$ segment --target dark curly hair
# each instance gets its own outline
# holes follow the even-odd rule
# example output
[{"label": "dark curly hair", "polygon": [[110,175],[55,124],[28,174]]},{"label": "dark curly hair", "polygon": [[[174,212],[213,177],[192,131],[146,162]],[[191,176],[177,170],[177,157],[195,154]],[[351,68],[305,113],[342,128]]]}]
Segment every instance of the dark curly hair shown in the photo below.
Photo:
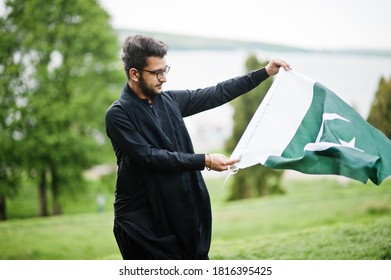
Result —
[{"label": "dark curly hair", "polygon": [[127,79],[129,80],[129,71],[131,68],[135,68],[140,71],[147,66],[147,58],[153,56],[163,58],[167,54],[168,46],[164,43],[153,38],[141,35],[136,35],[134,36],[130,36],[125,39],[123,46],[123,51],[121,57],[124,65],[124,69],[126,74]]}]

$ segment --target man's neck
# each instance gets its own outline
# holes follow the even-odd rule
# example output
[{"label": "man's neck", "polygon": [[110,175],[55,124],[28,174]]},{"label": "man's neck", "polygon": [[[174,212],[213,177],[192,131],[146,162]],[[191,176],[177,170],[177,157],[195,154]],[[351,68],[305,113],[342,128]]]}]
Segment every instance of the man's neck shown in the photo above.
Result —
[{"label": "man's neck", "polygon": [[139,87],[138,87],[134,85],[129,82],[128,83],[128,84],[130,88],[133,92],[138,98],[143,100],[147,100],[149,104],[152,104],[153,102],[153,97],[149,97],[144,94]]}]

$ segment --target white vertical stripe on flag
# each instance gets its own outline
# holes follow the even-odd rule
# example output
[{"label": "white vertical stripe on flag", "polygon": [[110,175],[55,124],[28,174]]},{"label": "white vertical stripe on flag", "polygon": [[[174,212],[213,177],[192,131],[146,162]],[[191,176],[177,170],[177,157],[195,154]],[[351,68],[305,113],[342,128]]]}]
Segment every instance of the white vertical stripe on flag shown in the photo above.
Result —
[{"label": "white vertical stripe on flag", "polygon": [[295,134],[311,104],[313,96],[313,86],[315,81],[292,70],[286,72],[282,67],[280,70],[268,92],[258,108],[232,154],[230,158],[242,158],[236,167],[242,169],[259,163],[263,164],[270,155],[280,156]]}]

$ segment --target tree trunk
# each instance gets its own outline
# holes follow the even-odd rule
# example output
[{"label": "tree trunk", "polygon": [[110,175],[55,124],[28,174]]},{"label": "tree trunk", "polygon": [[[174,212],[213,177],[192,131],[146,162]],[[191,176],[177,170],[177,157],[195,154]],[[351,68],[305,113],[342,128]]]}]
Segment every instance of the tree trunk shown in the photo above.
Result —
[{"label": "tree trunk", "polygon": [[61,215],[62,213],[60,198],[59,189],[59,179],[55,170],[56,169],[52,169],[51,171],[52,175],[52,180],[51,184],[53,200],[53,215]]},{"label": "tree trunk", "polygon": [[0,220],[5,220],[7,219],[6,212],[6,197],[2,195],[0,195]]},{"label": "tree trunk", "polygon": [[39,184],[39,215],[43,217],[44,216],[48,216],[47,197],[47,193],[46,191],[47,187],[47,183],[46,174],[45,170],[42,170],[41,173],[41,178]]},{"label": "tree trunk", "polygon": [[61,215],[62,213],[61,203],[59,199],[58,191],[53,189],[53,205],[52,212],[53,210],[53,215]]}]

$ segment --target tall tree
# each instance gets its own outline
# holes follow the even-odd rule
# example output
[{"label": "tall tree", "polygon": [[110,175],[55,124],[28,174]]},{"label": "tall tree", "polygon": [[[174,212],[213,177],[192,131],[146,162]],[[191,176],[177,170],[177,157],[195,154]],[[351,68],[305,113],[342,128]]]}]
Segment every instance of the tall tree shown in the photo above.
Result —
[{"label": "tall tree", "polygon": [[6,209],[6,198],[14,196],[17,192],[20,182],[20,176],[22,168],[22,158],[19,152],[21,145],[20,141],[21,135],[21,129],[19,121],[21,117],[20,105],[23,104],[23,97],[18,89],[22,87],[21,81],[21,74],[23,69],[23,65],[14,63],[14,50],[18,45],[15,34],[15,27],[7,21],[4,14],[2,18],[0,15],[0,71],[0,220],[4,220],[7,218]]},{"label": "tall tree", "polygon": [[[235,175],[231,177],[231,191],[229,199],[234,200],[267,195],[273,193],[281,193],[280,180],[282,175],[282,171],[273,170],[260,165],[241,170]],[[259,104],[265,96],[272,83],[272,79],[268,79],[260,84],[259,86],[250,92],[233,101],[234,113],[234,121],[233,134],[226,144],[226,149],[232,151],[235,147],[248,124],[249,123]],[[260,62],[255,55],[250,55],[245,64],[248,71],[254,70],[267,65],[268,61]]]},{"label": "tall tree", "polygon": [[370,111],[368,118],[368,122],[383,132],[387,137],[391,139],[391,82],[391,78],[387,80],[382,77],[379,82],[378,88],[373,102]]},{"label": "tall tree", "polygon": [[61,202],[60,197],[63,192],[70,189],[77,190],[82,186],[82,171],[98,162],[104,140],[104,113],[120,86],[123,75],[118,64],[118,55],[119,51],[118,40],[109,23],[109,17],[95,0],[57,0],[53,1],[37,0],[30,1],[18,0],[9,0],[5,2],[7,11],[5,18],[6,25],[12,30],[14,44],[9,55],[14,65],[23,65],[24,69],[19,78],[11,79],[8,84],[12,85],[18,81],[21,85],[14,94],[18,94],[23,101],[17,106],[21,117],[17,120],[21,128],[18,139],[23,148],[23,156],[27,173],[36,181],[39,188],[41,215],[48,215],[46,187],[50,187],[53,198],[53,214],[61,214]]}]

